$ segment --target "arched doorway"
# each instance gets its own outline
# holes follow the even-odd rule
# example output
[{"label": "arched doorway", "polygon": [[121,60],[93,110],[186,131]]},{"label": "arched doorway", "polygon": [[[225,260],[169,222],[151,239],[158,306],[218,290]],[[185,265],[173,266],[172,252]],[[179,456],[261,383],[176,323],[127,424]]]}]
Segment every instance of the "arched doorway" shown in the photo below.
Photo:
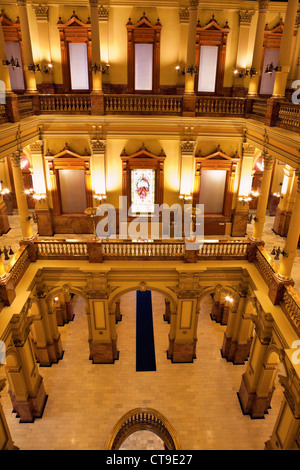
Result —
[{"label": "arched doorway", "polygon": [[136,408],[125,414],[118,422],[115,426],[110,435],[106,445],[105,450],[118,450],[130,435],[140,431],[150,431],[157,435],[163,442],[166,450],[177,450],[181,449],[180,441],[176,432],[167,419],[156,410],[149,408]]}]

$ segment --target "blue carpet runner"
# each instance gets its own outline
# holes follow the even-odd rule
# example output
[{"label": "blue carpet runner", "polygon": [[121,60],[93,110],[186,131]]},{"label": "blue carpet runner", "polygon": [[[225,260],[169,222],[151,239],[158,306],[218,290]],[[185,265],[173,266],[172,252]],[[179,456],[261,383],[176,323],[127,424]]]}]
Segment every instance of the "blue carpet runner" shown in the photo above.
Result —
[{"label": "blue carpet runner", "polygon": [[156,371],[155,349],[154,342],[153,320],[152,311],[152,304],[151,291],[137,291],[136,300],[136,371]]}]

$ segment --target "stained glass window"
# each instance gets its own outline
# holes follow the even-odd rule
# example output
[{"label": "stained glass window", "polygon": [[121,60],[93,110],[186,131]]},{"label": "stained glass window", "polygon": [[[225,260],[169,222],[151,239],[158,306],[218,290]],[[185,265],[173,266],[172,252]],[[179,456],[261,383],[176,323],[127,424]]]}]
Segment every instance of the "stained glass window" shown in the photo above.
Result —
[{"label": "stained glass window", "polygon": [[154,213],[155,195],[155,169],[132,169],[131,172],[131,209],[132,213]]}]

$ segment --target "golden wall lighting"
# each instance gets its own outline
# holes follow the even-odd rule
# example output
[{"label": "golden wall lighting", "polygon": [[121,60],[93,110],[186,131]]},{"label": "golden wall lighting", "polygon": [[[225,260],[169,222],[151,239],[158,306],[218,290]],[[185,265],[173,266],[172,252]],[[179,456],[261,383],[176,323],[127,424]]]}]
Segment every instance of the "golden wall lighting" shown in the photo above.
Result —
[{"label": "golden wall lighting", "polygon": [[14,58],[12,55],[10,60],[3,60],[3,65],[11,65],[13,70],[15,69],[13,68],[20,68],[20,66],[18,58]]},{"label": "golden wall lighting", "polygon": [[243,206],[244,205],[249,202],[250,202],[252,198],[251,198],[250,194],[249,196],[239,196],[239,201],[242,202]]},{"label": "golden wall lighting", "polygon": [[91,65],[90,69],[95,73],[100,72],[104,74],[108,74],[109,72],[110,64],[108,64],[108,63],[104,66],[100,64],[95,63]]},{"label": "golden wall lighting", "polygon": [[185,75],[185,69],[183,68],[179,65],[178,64],[175,68],[180,76],[181,73],[181,75]]},{"label": "golden wall lighting", "polygon": [[232,303],[233,303],[233,298],[229,296],[226,296],[225,299],[227,302]]},{"label": "golden wall lighting", "polygon": [[94,199],[100,202],[100,203],[108,197],[104,194],[95,194],[94,197]]},{"label": "golden wall lighting", "polygon": [[191,201],[193,197],[192,195],[188,194],[180,194],[179,197],[179,199],[183,200],[185,202]]},{"label": "golden wall lighting", "polygon": [[234,72],[233,72],[236,77],[242,78],[246,77],[250,77],[250,78],[258,74],[254,68],[246,68],[244,69],[235,69]]}]

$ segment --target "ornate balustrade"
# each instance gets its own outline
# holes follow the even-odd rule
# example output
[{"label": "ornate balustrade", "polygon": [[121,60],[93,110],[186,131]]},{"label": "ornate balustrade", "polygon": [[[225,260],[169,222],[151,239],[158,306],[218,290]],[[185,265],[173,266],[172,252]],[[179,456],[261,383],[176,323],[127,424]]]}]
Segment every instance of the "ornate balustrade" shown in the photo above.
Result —
[{"label": "ornate balustrade", "polygon": [[300,130],[300,105],[298,104],[286,103],[280,103],[279,108],[277,123],[278,126],[292,130]]},{"label": "ornate balustrade", "polygon": [[105,114],[154,114],[181,115],[181,103],[182,99],[181,96],[161,95],[105,95]]},{"label": "ornate balustrade", "polygon": [[228,116],[233,115],[244,116],[245,110],[245,98],[235,98],[213,97],[198,97],[196,101],[196,115],[219,115],[223,116],[228,115]]},{"label": "ornate balustrade", "polygon": [[73,113],[90,114],[91,110],[91,102],[90,95],[80,94],[76,95],[61,94],[55,95],[39,95],[40,105],[40,113],[51,113],[64,114]]},{"label": "ornate balustrade", "polygon": [[[56,114],[131,115],[154,115],[181,116],[183,112],[183,95],[109,94],[104,94],[104,107],[99,106],[96,95],[84,94],[41,94],[39,95],[18,95],[18,102],[20,119],[36,114]],[[300,128],[300,105],[285,101],[271,100],[260,98],[221,97],[213,96],[196,96],[194,108],[190,110],[191,115],[202,116],[237,117],[254,119],[263,122],[269,126],[275,126],[298,132]],[[10,114],[4,105],[0,105],[0,124],[8,121]]]},{"label": "ornate balustrade", "polygon": [[35,246],[37,259],[88,259],[88,244],[79,240],[47,240],[39,240],[39,239],[35,242]]},{"label": "ornate balustrade", "polygon": [[3,123],[8,122],[8,119],[6,113],[6,109],[4,104],[0,104],[0,124]]},{"label": "ornate balustrade", "polygon": [[[40,260],[84,260],[92,263],[96,262],[136,260],[145,261],[169,260],[181,262],[194,262],[202,260],[210,261],[217,260],[247,260],[254,263],[269,289],[274,283],[278,270],[277,266],[261,246],[256,246],[249,240],[220,241],[216,240],[206,241],[195,249],[188,251],[185,240],[164,240],[144,241],[122,240],[107,240],[91,239],[87,241],[70,239],[42,239],[38,238],[31,244],[21,246],[20,250],[16,253],[6,268],[7,274],[6,279],[0,282],[0,296],[5,305],[10,305],[14,298],[13,291],[31,263]],[[279,303],[283,311],[294,328],[300,332],[300,299],[292,287],[285,283],[281,283],[282,294]]]}]

